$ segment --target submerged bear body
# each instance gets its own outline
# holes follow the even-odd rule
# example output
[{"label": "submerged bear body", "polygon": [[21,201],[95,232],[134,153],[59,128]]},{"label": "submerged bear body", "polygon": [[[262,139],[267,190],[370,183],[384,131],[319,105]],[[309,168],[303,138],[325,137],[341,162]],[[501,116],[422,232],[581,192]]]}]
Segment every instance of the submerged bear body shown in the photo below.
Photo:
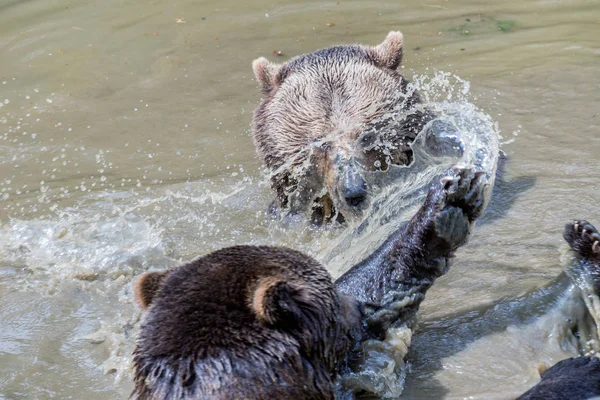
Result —
[{"label": "submerged bear body", "polygon": [[[427,290],[436,278],[446,271],[454,250],[465,242],[472,223],[481,210],[478,201],[463,201],[467,199],[480,199],[479,180],[464,172],[458,181],[469,185],[444,182],[430,193],[426,203],[410,222],[395,233],[371,256],[334,283],[324,268],[312,258],[287,248],[238,246],[217,251],[176,269],[146,274],[138,282],[136,289],[138,300],[147,311],[134,354],[135,384],[133,399],[225,399],[236,398],[259,399],[289,398],[300,399],[353,399],[366,395],[384,398],[396,398],[401,389],[394,395],[378,386],[377,378],[387,366],[377,371],[365,358],[365,345],[385,341],[384,336],[401,325],[409,326]],[[576,221],[566,226],[564,237],[579,258],[568,273],[570,285],[563,274],[540,292],[546,296],[575,296],[572,301],[597,296],[600,285],[600,235],[593,226],[585,221]],[[521,396],[518,400],[591,399],[600,395],[600,363],[596,358],[580,357],[562,361],[543,373],[540,383]],[[591,340],[598,341],[597,328],[583,329],[588,320],[574,315],[562,322],[569,329],[576,329],[581,351],[585,351]],[[462,328],[468,334],[471,324],[480,325],[485,321],[471,321],[467,315]],[[361,379],[346,379],[350,375],[360,375],[364,368],[371,368]],[[374,375],[375,382],[364,382],[364,377]],[[410,252],[423,249],[420,255]]]}]

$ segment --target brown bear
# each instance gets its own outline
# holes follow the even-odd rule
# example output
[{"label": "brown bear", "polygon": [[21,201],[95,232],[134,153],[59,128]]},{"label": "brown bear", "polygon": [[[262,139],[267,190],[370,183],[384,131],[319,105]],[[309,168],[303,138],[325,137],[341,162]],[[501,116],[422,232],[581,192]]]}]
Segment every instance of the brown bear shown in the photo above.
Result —
[{"label": "brown bear", "polygon": [[[335,386],[336,377],[348,368],[348,355],[356,354],[356,343],[377,336],[382,324],[396,324],[413,316],[427,288],[447,267],[452,251],[466,239],[465,228],[479,211],[474,200],[479,190],[466,189],[464,184],[451,189],[432,191],[426,204],[417,216],[368,259],[352,269],[355,279],[366,273],[372,276],[370,282],[347,279],[333,283],[325,269],[312,258],[290,249],[273,247],[237,246],[220,250],[175,269],[143,275],[136,284],[136,296],[142,307],[148,310],[134,353],[135,387],[131,397],[135,399],[288,399],[312,399],[355,398],[356,392]],[[561,361],[544,373],[539,383],[521,396],[517,400],[589,399],[600,396],[600,359],[587,357],[579,357]],[[580,258],[578,272],[584,280],[591,280],[594,292],[598,291],[600,264],[600,233],[587,221],[575,221],[566,226],[564,237]],[[416,250],[422,246],[424,251],[411,262]]]},{"label": "brown bear", "polygon": [[[357,370],[353,362],[363,356],[361,343],[381,339],[385,330],[412,320],[428,288],[448,269],[454,250],[466,241],[473,223],[481,213],[486,195],[485,184],[480,175],[467,170],[452,172],[430,190],[426,202],[412,220],[397,231],[372,255],[354,267],[334,283],[324,268],[312,258],[290,249],[273,247],[238,246],[217,251],[176,269],[145,274],[136,283],[136,298],[147,312],[134,353],[135,387],[131,397],[135,399],[183,399],[200,398],[223,399],[267,399],[280,398],[311,399],[354,398],[358,394],[365,394],[364,387],[344,387],[342,377]],[[566,226],[564,237],[579,258],[567,274],[562,274],[540,293],[549,297],[582,295],[590,299],[600,291],[600,233],[587,221],[574,221]],[[596,358],[580,357],[561,361],[544,373],[540,383],[521,396],[518,400],[590,399],[600,395],[600,361]],[[563,322],[577,331],[578,317]],[[510,306],[517,319],[521,316],[510,299]],[[588,338],[582,331],[580,341],[583,349]],[[469,330],[469,321],[465,320],[460,328]],[[502,315],[503,304],[495,304]],[[495,323],[505,329],[508,322]],[[565,277],[572,284],[564,284]]]},{"label": "brown bear", "polygon": [[318,223],[358,215],[365,209],[382,180],[382,174],[389,174],[390,166],[407,166],[413,161],[412,143],[425,126],[432,154],[438,155],[461,149],[462,144],[450,125],[437,120],[427,125],[436,116],[422,105],[419,95],[397,69],[402,59],[403,37],[400,32],[390,32],[382,43],[374,47],[355,45],[335,46],[293,58],[284,64],[273,64],[263,57],[253,61],[253,70],[262,90],[262,98],[253,116],[253,139],[259,155],[270,172],[272,186],[277,194],[277,209],[305,213]]},{"label": "brown bear", "polygon": [[454,169],[431,188],[421,209],[366,260],[356,265],[334,283],[325,268],[312,258],[290,249],[264,246],[238,246],[219,250],[175,269],[144,274],[136,283],[137,301],[147,310],[134,353],[135,387],[131,397],[137,399],[330,399],[348,396],[364,388],[338,388],[338,374],[355,373],[360,366],[360,343],[385,339],[387,329],[412,321],[426,292],[437,278],[448,270],[454,251],[466,242],[476,220],[482,212],[491,188],[484,174],[468,169]]}]

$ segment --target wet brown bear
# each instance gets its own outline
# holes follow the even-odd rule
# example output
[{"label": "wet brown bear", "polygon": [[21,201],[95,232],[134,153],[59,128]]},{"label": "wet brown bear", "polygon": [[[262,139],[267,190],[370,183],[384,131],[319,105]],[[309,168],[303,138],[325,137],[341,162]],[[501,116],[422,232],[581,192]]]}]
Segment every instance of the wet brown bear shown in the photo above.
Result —
[{"label": "wet brown bear", "polygon": [[334,369],[354,342],[350,333],[359,327],[360,315],[356,306],[337,293],[327,271],[315,260],[291,249],[271,247],[238,246],[219,250],[172,271],[145,274],[137,283],[136,298],[145,309],[152,305],[141,333],[134,357],[136,369],[136,389],[133,398],[146,399],[181,399],[185,398],[212,399],[323,399],[332,398]]},{"label": "wet brown bear", "polygon": [[[447,271],[455,250],[466,242],[476,220],[483,210],[491,188],[484,174],[468,169],[452,170],[431,188],[424,204],[411,220],[393,233],[387,241],[368,258],[353,267],[334,283],[325,268],[312,258],[287,248],[240,246],[222,249],[175,269],[145,274],[136,283],[136,296],[142,307],[148,309],[134,352],[135,386],[132,399],[334,399],[337,392],[345,397],[366,389],[362,386],[338,388],[338,375],[364,370],[363,359],[351,356],[360,352],[360,343],[384,340],[388,329],[403,326],[410,330],[419,306],[435,279]],[[376,380],[381,366],[377,364],[368,374]]]},{"label": "wet brown bear", "polygon": [[[136,284],[136,296],[143,307],[149,309],[134,354],[135,386],[132,399],[334,399],[336,373],[344,373],[345,355],[356,341],[378,337],[371,322],[395,324],[413,317],[427,289],[446,268],[453,249],[466,239],[465,223],[476,217],[480,210],[471,199],[477,191],[464,192],[459,185],[449,190],[431,192],[426,204],[409,224],[395,234],[369,258],[352,269],[334,285],[325,269],[313,259],[290,249],[270,247],[239,246],[220,250],[176,269],[143,275]],[[592,399],[600,395],[600,362],[597,358],[579,357],[561,361],[542,375],[541,382],[517,399],[524,400]],[[596,294],[600,281],[600,233],[587,221],[574,221],[566,226],[564,236],[579,257],[572,279],[588,280]],[[566,296],[573,296],[572,285],[560,285],[564,277],[562,273],[553,285],[543,289],[542,293],[561,291]],[[354,398],[355,393],[337,390],[337,397],[341,399]],[[363,274],[369,274],[372,280],[365,283]],[[565,324],[577,324],[569,319]]]},{"label": "wet brown bear", "polygon": [[[400,32],[390,32],[384,42],[374,47],[355,45],[336,46],[296,57],[281,65],[271,63],[265,58],[256,59],[253,64],[254,73],[262,89],[262,98],[253,118],[253,138],[259,155],[270,171],[272,187],[276,191],[278,208],[312,215],[314,222],[323,222],[343,215],[347,217],[359,214],[367,205],[376,185],[375,179],[381,180],[381,173],[388,171],[390,165],[409,165],[413,157],[411,146],[417,135],[434,116],[422,106],[418,93],[409,87],[409,83],[397,70],[402,58],[403,37]],[[443,128],[441,134],[431,140],[437,151],[448,140],[452,141],[451,148],[457,138]]]}]

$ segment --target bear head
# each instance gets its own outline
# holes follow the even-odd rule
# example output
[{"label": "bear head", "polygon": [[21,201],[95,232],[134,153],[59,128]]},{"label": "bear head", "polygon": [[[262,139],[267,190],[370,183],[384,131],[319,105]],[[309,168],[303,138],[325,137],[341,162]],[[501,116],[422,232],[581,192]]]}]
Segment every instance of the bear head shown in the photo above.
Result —
[{"label": "bear head", "polygon": [[138,280],[135,288],[136,298],[143,309],[147,310],[134,353],[135,387],[131,397],[137,399],[166,399],[199,398],[223,399],[240,398],[265,399],[284,398],[307,399],[334,399],[336,368],[355,341],[354,336],[360,327],[360,312],[355,302],[337,292],[329,274],[317,261],[292,249],[272,247],[237,246],[220,250],[172,270],[147,273]]},{"label": "bear head", "polygon": [[429,113],[421,106],[418,94],[397,70],[402,59],[403,37],[400,32],[390,32],[382,44],[374,47],[355,45],[336,46],[296,57],[281,65],[259,58],[253,62],[254,73],[262,89],[262,98],[253,116],[253,138],[259,155],[270,171],[272,184],[277,194],[278,207],[294,212],[305,212],[326,220],[340,216],[359,215],[367,206],[376,186],[372,181],[381,181],[373,176],[387,172],[391,165],[409,165],[413,157],[411,144],[430,118]]}]

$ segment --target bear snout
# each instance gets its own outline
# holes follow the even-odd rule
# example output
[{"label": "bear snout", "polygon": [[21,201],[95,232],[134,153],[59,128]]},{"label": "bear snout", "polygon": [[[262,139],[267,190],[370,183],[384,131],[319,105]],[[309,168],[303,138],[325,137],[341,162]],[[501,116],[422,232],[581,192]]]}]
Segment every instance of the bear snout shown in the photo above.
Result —
[{"label": "bear snout", "polygon": [[344,201],[348,207],[355,208],[360,208],[366,204],[368,195],[366,182],[359,172],[357,166],[352,166],[342,172],[342,178],[339,184],[339,192],[342,196]]}]

